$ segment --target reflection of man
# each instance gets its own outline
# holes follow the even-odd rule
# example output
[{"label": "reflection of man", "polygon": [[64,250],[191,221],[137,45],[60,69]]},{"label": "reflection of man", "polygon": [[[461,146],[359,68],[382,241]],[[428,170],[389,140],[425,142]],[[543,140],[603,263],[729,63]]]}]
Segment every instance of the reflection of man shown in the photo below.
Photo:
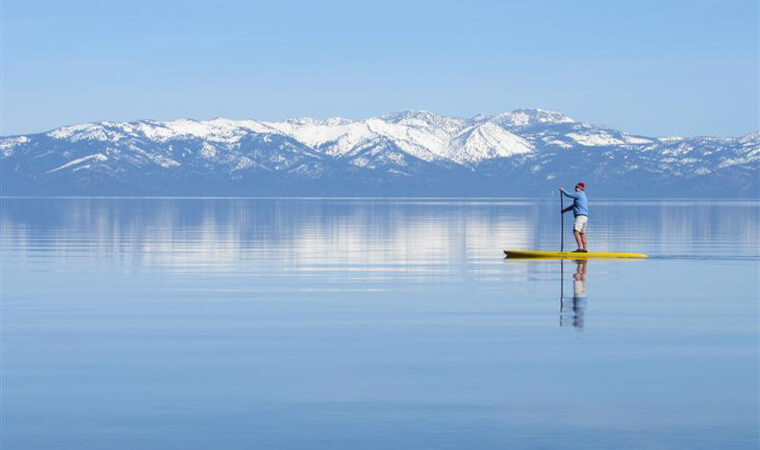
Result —
[{"label": "reflection of man", "polygon": [[587,260],[578,260],[576,273],[573,274],[573,326],[579,330],[583,330],[584,324],[584,315],[586,307],[586,300],[587,296],[586,287]]},{"label": "reflection of man", "polygon": [[[573,276],[572,318],[572,324],[578,331],[582,331],[584,327],[584,315],[587,304],[586,280],[587,266],[587,260],[576,260],[577,269]],[[561,298],[560,311],[560,326],[565,326],[564,298]]]}]

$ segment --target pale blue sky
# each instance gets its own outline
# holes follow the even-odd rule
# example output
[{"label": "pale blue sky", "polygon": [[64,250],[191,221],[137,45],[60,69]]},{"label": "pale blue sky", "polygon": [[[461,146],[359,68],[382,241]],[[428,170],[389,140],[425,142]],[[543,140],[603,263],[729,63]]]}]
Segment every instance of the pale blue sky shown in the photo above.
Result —
[{"label": "pale blue sky", "polygon": [[197,1],[56,1],[12,0],[2,2],[2,135],[43,131],[63,125],[98,120],[117,120],[230,117],[235,118],[279,119],[299,116],[360,118],[402,109],[420,109],[460,116],[508,111],[520,107],[539,107],[563,112],[578,119],[647,135],[739,135],[759,129],[760,21],[757,1],[496,1],[492,2],[338,1],[291,2]]}]

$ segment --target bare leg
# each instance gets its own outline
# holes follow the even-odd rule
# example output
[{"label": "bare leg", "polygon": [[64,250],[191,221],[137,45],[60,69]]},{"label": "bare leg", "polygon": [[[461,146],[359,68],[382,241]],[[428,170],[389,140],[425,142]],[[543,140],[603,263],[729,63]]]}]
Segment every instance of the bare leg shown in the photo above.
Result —
[{"label": "bare leg", "polygon": [[574,231],[573,233],[577,244],[577,248],[581,250],[584,249],[584,246],[582,238],[582,234],[577,231]]},{"label": "bare leg", "polygon": [[588,250],[587,246],[586,237],[585,233],[579,233],[580,235],[580,242],[582,243],[582,247],[580,247],[581,249]]}]

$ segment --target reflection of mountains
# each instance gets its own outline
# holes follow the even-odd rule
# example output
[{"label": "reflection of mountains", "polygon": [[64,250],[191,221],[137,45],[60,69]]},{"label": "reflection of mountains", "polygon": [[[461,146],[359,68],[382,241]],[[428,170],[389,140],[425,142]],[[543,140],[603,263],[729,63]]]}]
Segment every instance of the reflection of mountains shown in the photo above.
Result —
[{"label": "reflection of mountains", "polygon": [[[264,268],[278,259],[289,261],[288,267],[300,268],[318,265],[437,265],[467,262],[490,262],[500,259],[502,248],[551,249],[559,246],[557,205],[553,202],[470,200],[386,200],[160,199],[3,199],[0,218],[3,246],[13,245],[19,251],[30,252],[41,239],[53,240],[51,247],[55,252],[104,253],[142,263],[175,265],[190,268],[201,263],[207,269],[218,264],[253,263]],[[736,256],[746,255],[755,256],[758,245],[758,206],[751,202],[612,202],[594,201],[590,226],[590,245],[594,250],[637,251],[656,255],[693,254],[697,245],[710,245],[712,250]],[[517,264],[508,270],[523,271]],[[736,246],[736,236],[741,238],[741,247]]]},{"label": "reflection of mountains", "polygon": [[327,200],[80,200],[7,200],[9,208],[4,208],[2,225],[4,237],[12,232],[18,235],[12,241],[34,242],[37,236],[56,236],[52,247],[61,252],[107,252],[148,265],[158,264],[189,268],[200,265],[206,271],[216,265],[247,263],[266,266],[280,260],[295,268],[313,265],[437,265],[482,258],[494,259],[502,245],[521,246],[533,241],[533,230],[525,214],[526,204],[505,202],[499,209],[490,205],[435,202],[341,201]]}]

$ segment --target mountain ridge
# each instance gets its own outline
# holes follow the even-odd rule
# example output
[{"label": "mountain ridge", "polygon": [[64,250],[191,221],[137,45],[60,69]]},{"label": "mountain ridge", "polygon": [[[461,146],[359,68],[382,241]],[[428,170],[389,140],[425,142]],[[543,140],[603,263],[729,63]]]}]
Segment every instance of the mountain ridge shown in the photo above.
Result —
[{"label": "mountain ridge", "polygon": [[0,171],[4,195],[28,194],[104,195],[119,194],[163,195],[272,194],[295,195],[335,195],[348,192],[364,195],[541,195],[561,182],[568,184],[579,178],[610,195],[757,197],[760,159],[760,131],[737,137],[651,137],[578,121],[562,113],[535,108],[524,108],[505,113],[461,118],[424,111],[405,110],[364,119],[330,118],[326,119],[298,118],[279,121],[215,119],[138,120],[129,122],[103,121],[65,126],[41,133],[0,137]]}]

